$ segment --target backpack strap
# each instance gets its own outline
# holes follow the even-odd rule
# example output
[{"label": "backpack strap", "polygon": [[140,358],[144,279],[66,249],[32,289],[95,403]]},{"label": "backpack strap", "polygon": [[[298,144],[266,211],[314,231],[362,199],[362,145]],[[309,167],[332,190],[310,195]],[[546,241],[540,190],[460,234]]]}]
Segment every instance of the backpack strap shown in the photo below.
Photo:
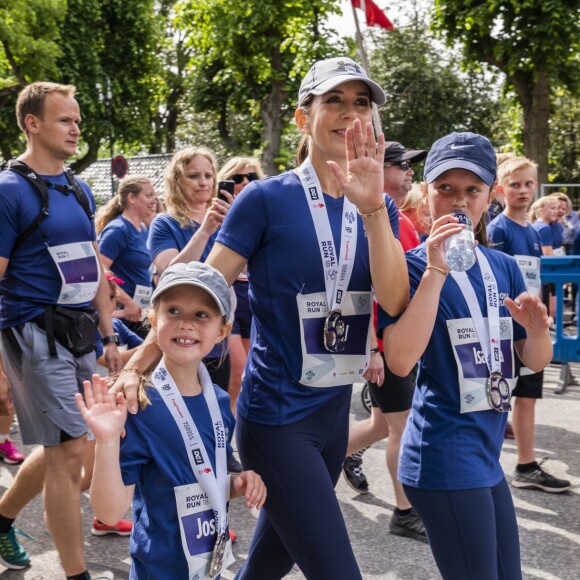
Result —
[{"label": "backpack strap", "polygon": [[60,185],[48,180],[43,179],[23,161],[17,159],[13,159],[4,163],[1,168],[3,170],[10,170],[14,171],[23,177],[32,185],[34,190],[39,194],[41,201],[41,212],[17,238],[14,244],[14,249],[31,235],[37,228],[45,240],[48,236],[43,231],[41,226],[43,221],[49,216],[49,188],[53,188],[66,195],[73,192],[78,202],[86,213],[88,218],[92,221],[94,217],[94,213],[91,208],[88,197],[74,176],[74,172],[69,168],[65,168],[64,172],[69,185]]},{"label": "backpack strap", "polygon": [[41,232],[42,236],[45,240],[48,236],[43,232],[41,225],[44,220],[49,216],[49,202],[48,187],[41,178],[23,162],[17,159],[13,159],[6,162],[2,165],[2,169],[14,171],[23,177],[29,182],[40,197],[41,203],[41,210],[39,214],[17,238],[14,244],[14,249],[19,245],[37,229]]}]

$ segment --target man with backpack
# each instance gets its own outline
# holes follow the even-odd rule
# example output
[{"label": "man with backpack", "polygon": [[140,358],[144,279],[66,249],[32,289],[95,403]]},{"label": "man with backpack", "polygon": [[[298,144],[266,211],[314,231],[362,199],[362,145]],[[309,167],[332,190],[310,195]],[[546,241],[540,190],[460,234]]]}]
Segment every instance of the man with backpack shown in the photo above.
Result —
[{"label": "man with backpack", "polygon": [[17,121],[27,140],[27,149],[18,159],[8,163],[0,175],[0,341],[3,363],[10,384],[24,444],[40,444],[25,460],[12,483],[0,500],[0,563],[18,570],[29,565],[29,556],[16,537],[14,521],[21,509],[40,492],[44,492],[46,520],[67,578],[90,579],[83,556],[80,503],[80,478],[86,440],[86,426],[76,407],[74,396],[95,370],[95,333],[97,326],[104,339],[105,356],[110,372],[118,372],[122,366],[110,317],[108,283],[100,262],[93,221],[94,203],[88,184],[76,179],[64,166],[64,161],[76,153],[80,134],[80,113],[73,86],[38,81],[25,87],[19,95],[16,106]]}]

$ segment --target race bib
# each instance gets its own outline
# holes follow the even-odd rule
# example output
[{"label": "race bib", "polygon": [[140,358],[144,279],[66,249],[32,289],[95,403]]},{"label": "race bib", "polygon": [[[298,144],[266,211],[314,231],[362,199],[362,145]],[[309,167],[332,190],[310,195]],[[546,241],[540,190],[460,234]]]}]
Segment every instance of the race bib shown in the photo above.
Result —
[{"label": "race bib", "polygon": [[[458,376],[460,396],[460,413],[489,410],[493,408],[488,401],[487,384],[490,372],[471,317],[459,319],[447,320],[447,326],[458,371]],[[501,365],[501,374],[508,383],[511,391],[515,387],[513,347],[513,332],[512,319],[508,317],[500,317],[500,344],[499,354]]]},{"label": "race bib", "polygon": [[133,300],[140,308],[145,309],[149,308],[151,300],[152,290],[151,286],[137,285],[136,284]]},{"label": "race bib", "polygon": [[533,256],[514,255],[525,282],[527,291],[532,295],[537,296],[541,296],[540,264],[540,258]]},{"label": "race bib", "polygon": [[[204,580],[209,578],[210,561],[217,536],[214,512],[208,496],[200,484],[195,484],[179,486],[174,488],[183,549],[188,563],[189,573],[188,580]],[[228,538],[225,549],[222,569],[224,569],[235,561],[228,529],[226,533]]]},{"label": "race bib", "polygon": [[57,304],[65,306],[78,305],[92,301],[96,295],[100,279],[100,268],[93,244],[89,242],[77,242],[48,248],[61,277],[61,288]]},{"label": "race bib", "polygon": [[338,353],[330,353],[324,345],[324,334],[325,322],[329,314],[326,296],[324,292],[305,295],[297,294],[297,303],[300,320],[302,359],[301,383],[306,386],[323,388],[351,384],[360,380],[367,368],[370,360],[370,342],[372,303],[372,294],[368,292],[347,292],[341,303],[341,317],[344,323],[344,348]]}]

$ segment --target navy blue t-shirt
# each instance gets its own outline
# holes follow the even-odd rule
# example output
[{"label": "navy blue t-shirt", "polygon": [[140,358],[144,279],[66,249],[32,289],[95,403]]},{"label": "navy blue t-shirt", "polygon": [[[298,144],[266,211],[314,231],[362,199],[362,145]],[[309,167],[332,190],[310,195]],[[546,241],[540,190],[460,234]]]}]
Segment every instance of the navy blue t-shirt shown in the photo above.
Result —
[{"label": "navy blue t-shirt", "polygon": [[152,283],[151,276],[151,267],[152,261],[147,245],[148,231],[143,225],[139,232],[133,224],[122,216],[119,216],[107,224],[99,236],[98,242],[101,254],[112,260],[110,270],[118,277],[124,281],[122,288],[130,297],[134,296],[136,284],[151,288]]},{"label": "navy blue t-shirt", "polygon": [[[402,438],[398,477],[400,481],[409,486],[427,489],[452,490],[495,486],[504,476],[499,460],[508,413],[501,413],[494,410],[460,413],[460,395],[458,370],[446,322],[470,317],[468,306],[455,280],[449,275],[442,289],[434,328],[426,349],[420,360],[412,406]],[[522,275],[514,258],[498,251],[479,246],[487,258],[496,278],[500,295],[499,317],[509,317],[509,313],[502,301],[507,296],[514,298],[526,290]],[[412,297],[418,288],[426,267],[426,249],[424,244],[406,253]],[[483,316],[487,316],[486,293],[478,262],[467,273],[475,291]],[[379,308],[378,331],[380,335],[385,327],[396,322],[398,317],[392,317]],[[513,320],[513,342],[525,338],[525,330]],[[470,364],[481,364],[477,359]]]},{"label": "navy blue t-shirt", "polygon": [[499,214],[487,227],[487,234],[491,247],[513,256],[516,255],[542,257],[541,242],[538,231],[529,225],[523,226],[512,220],[504,214]]},{"label": "navy blue t-shirt", "polygon": [[[90,220],[74,194],[64,194],[53,188],[49,189],[49,214],[40,226],[48,238],[44,238],[38,228],[14,248],[16,240],[38,216],[42,207],[40,195],[26,179],[10,170],[0,171],[0,256],[9,260],[6,272],[0,283],[0,292],[2,299],[0,311],[0,329],[16,326],[31,320],[43,312],[47,305],[56,304],[63,284],[60,273],[47,248],[47,244],[52,247],[79,242],[95,242],[94,222]],[[57,176],[41,176],[59,185],[68,185],[67,176],[63,173]],[[94,201],[89,188],[85,182],[77,178],[90,203],[94,211]],[[90,301],[69,307],[78,308],[89,306]]]},{"label": "navy blue t-shirt", "polygon": [[[251,347],[247,358],[241,393],[238,399],[238,412],[248,420],[262,424],[281,425],[293,423],[313,413],[329,400],[343,392],[344,386],[321,388],[315,388],[301,384],[302,352],[297,296],[325,292],[325,280],[315,228],[302,186],[296,173],[289,171],[278,176],[250,183],[233,203],[216,240],[248,260],[249,297],[252,314]],[[362,219],[358,215],[358,235],[354,268],[348,289],[352,292],[371,291],[371,283],[368,244]],[[336,248],[340,247],[343,198],[336,198],[323,194]],[[397,207],[387,195],[387,205],[392,229],[397,238],[399,229]]]},{"label": "navy blue t-shirt", "polygon": [[[175,579],[188,578],[188,567],[182,546],[174,487],[197,483],[189,461],[188,453],[178,426],[155,388],[150,388],[147,392],[152,405],[134,415],[128,415],[125,426],[126,435],[121,441],[120,458],[122,475],[125,485],[136,485],[133,500],[133,529],[130,541],[130,552],[132,560],[131,578],[160,578]],[[186,396],[184,401],[203,441],[212,465],[215,470],[215,437],[210,413],[204,395]],[[231,442],[235,421],[231,412],[228,393],[214,385],[224,425],[227,444],[227,457],[232,456]]]}]

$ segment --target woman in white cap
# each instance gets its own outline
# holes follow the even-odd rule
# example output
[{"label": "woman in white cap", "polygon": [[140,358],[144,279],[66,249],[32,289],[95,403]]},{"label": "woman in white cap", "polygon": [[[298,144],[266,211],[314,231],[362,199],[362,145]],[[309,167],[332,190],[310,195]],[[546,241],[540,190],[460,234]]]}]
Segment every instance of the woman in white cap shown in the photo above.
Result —
[{"label": "woman in white cap", "polygon": [[[412,407],[402,439],[398,475],[407,497],[423,521],[435,560],[444,580],[521,580],[520,550],[514,506],[499,460],[514,379],[516,353],[524,364],[537,372],[550,362],[552,352],[546,308],[537,297],[528,294],[515,258],[487,247],[485,217],[496,175],[496,155],[489,140],[475,133],[451,133],[435,142],[425,161],[426,194],[433,221],[430,236],[424,244],[406,253],[412,298],[404,314],[396,318],[380,311],[378,328],[382,330],[387,363],[395,374],[405,376],[419,359],[419,369]],[[466,215],[474,225],[477,242],[476,261],[467,271],[452,272],[446,262],[445,241],[465,229]]]},{"label": "woman in white cap", "polygon": [[[371,359],[369,341],[373,286],[383,307],[395,315],[406,305],[407,276],[402,249],[393,232],[398,232],[396,208],[383,197],[383,135],[375,140],[371,121],[372,103],[383,104],[384,92],[359,65],[345,57],[316,62],[302,83],[294,119],[304,136],[298,154],[298,169],[248,185],[232,206],[208,260],[232,283],[247,262],[250,285],[249,294],[254,320],[252,341],[238,403],[236,440],[244,467],[261,471],[269,496],[257,525],[247,559],[237,577],[245,579],[283,578],[296,563],[306,577],[333,580],[361,578],[334,490],[345,455],[352,382],[360,381]],[[373,381],[377,379],[378,365],[372,364]]]},{"label": "woman in white cap", "polygon": [[[236,438],[244,468],[260,471],[269,492],[240,578],[283,578],[296,563],[307,578],[355,580],[361,578],[335,492],[347,446],[351,385],[363,377],[376,381],[379,367],[370,351],[372,288],[385,310],[397,315],[408,301],[408,279],[403,252],[395,234],[398,230],[396,206],[383,195],[384,136],[375,139],[371,120],[372,104],[385,102],[384,91],[350,58],[333,58],[315,63],[301,84],[295,118],[303,137],[298,156],[299,169],[249,184],[233,203],[208,260],[232,283],[247,263],[253,324],[252,341],[238,403]],[[158,355],[154,342],[148,340],[146,348],[130,362],[122,381],[131,407],[136,410],[134,392],[140,370],[153,363]]]}]

